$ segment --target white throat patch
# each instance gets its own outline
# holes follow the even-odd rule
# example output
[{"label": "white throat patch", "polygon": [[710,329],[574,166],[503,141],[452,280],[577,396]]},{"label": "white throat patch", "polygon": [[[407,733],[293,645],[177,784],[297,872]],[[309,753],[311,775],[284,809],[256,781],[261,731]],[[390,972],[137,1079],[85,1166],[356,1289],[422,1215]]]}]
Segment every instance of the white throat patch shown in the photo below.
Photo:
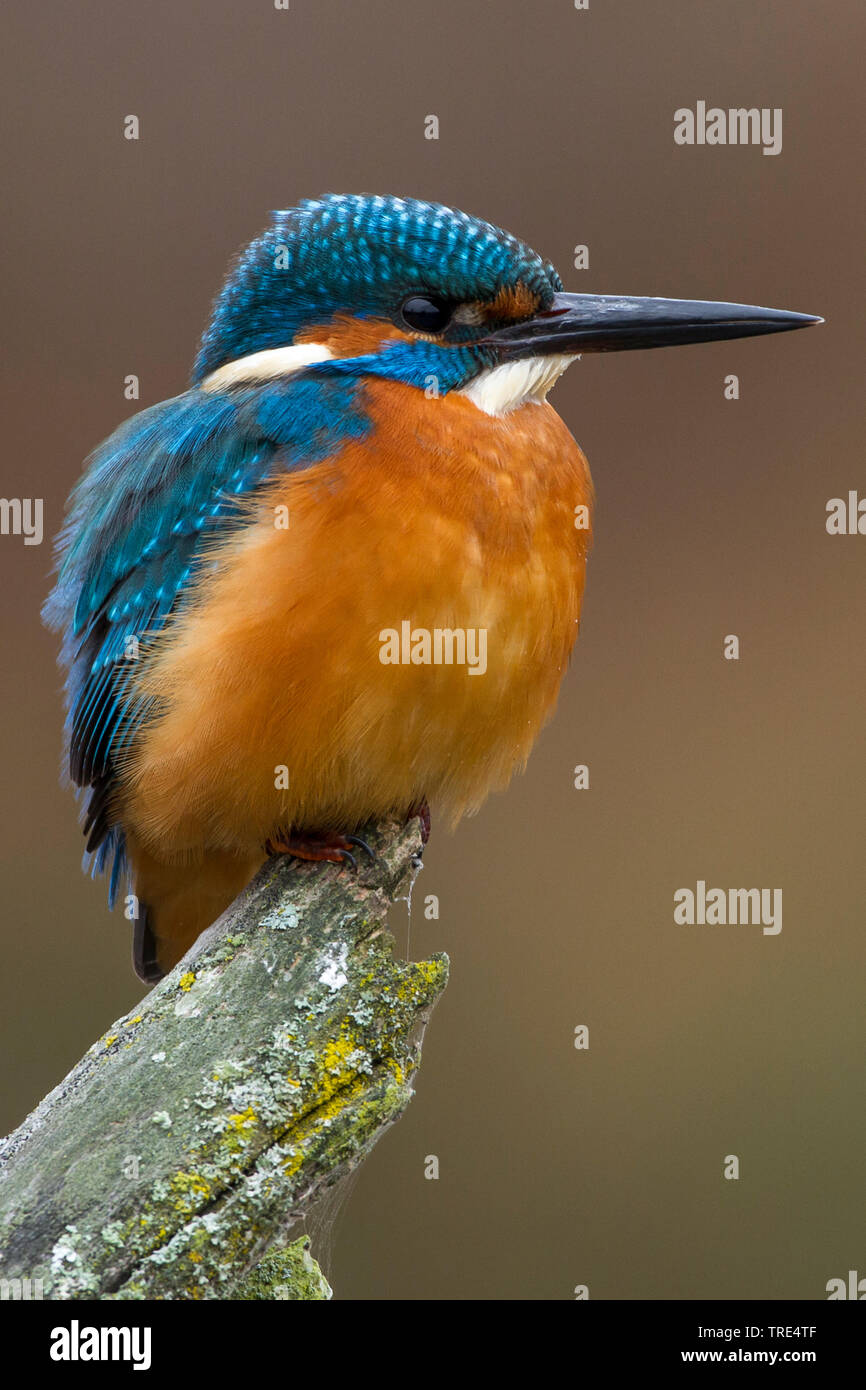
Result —
[{"label": "white throat patch", "polygon": [[501,416],[528,403],[543,403],[548,392],[558,378],[577,358],[579,354],[552,354],[521,359],[484,370],[458,393],[467,396],[482,412],[492,416]]},{"label": "white throat patch", "polygon": [[260,351],[226,363],[203,379],[200,385],[202,390],[215,391],[246,381],[268,380],[295,372],[306,366],[334,358],[332,352],[323,344],[309,342]]}]

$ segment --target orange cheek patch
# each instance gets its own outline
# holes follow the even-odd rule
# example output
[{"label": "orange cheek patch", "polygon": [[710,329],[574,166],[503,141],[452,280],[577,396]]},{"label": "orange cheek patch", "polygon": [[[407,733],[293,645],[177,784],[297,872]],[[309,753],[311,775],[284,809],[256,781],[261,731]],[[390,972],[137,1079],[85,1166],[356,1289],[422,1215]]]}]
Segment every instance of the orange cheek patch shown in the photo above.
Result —
[{"label": "orange cheek patch", "polygon": [[521,282],[515,285],[503,287],[494,299],[479,303],[478,307],[485,318],[493,320],[510,319],[520,319],[531,316],[539,310],[541,304],[540,295]]},{"label": "orange cheek patch", "polygon": [[336,358],[349,358],[379,352],[387,341],[411,341],[417,336],[401,331],[387,319],[373,318],[360,319],[349,315],[338,314],[331,322],[306,328],[297,334],[294,341],[298,343],[314,342],[325,344]]}]

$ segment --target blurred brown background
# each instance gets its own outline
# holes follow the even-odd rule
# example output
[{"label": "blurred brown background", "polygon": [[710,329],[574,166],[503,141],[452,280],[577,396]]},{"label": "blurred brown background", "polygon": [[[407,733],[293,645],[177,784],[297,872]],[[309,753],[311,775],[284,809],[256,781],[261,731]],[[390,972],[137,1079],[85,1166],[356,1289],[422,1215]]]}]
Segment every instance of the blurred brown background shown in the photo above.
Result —
[{"label": "blurred brown background", "polygon": [[[570,289],[742,300],[826,315],[826,326],[805,333],[663,352],[587,357],[558,386],[552,399],[589,455],[598,492],[597,533],[577,657],[527,774],[451,837],[434,831],[419,892],[440,895],[440,921],[413,917],[412,955],[447,949],[454,978],[429,1028],[416,1101],[364,1167],[339,1229],[332,1272],[340,1298],[566,1299],[584,1282],[594,1298],[823,1298],[826,1280],[866,1266],[863,1218],[864,714],[866,537],[828,537],[825,502],[866,484],[862,450],[863,249],[862,76],[866,15],[857,0],[669,0],[660,4],[450,0],[295,0],[281,13],[268,1],[47,2],[4,15],[5,384],[2,495],[45,497],[45,544],[2,536],[2,1127],[12,1128],[141,990],[130,970],[128,924],[107,914],[104,885],[82,878],[74,801],[57,783],[61,712],[54,642],[38,621],[64,499],[86,453],[134,408],[122,398],[125,374],[141,376],[141,407],[183,389],[209,304],[231,255],[277,208],[325,191],[397,192],[451,203],[506,226],[553,258]],[[784,108],[783,152],[674,145],[673,111],[697,103]],[[784,928],[675,926],[672,893],[696,882],[784,889]],[[722,660],[725,634],[740,635],[741,661]],[[141,117],[140,142],[121,138],[126,114]],[[724,1155],[740,1156],[740,1181],[722,1180]],[[573,790],[574,764],[590,765],[590,790]],[[590,1052],[574,1051],[574,1026],[590,1025]],[[589,244],[590,270],[572,269],[575,244]],[[741,400],[724,400],[723,377],[739,375]],[[424,1181],[426,1154],[439,1155],[440,1181]],[[440,116],[439,142],[423,139],[427,114]]]}]

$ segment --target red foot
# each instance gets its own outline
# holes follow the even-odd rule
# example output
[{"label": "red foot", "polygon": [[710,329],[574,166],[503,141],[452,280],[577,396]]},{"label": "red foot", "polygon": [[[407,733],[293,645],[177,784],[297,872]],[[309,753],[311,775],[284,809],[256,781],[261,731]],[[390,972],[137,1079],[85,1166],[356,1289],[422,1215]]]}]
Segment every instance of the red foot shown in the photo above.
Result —
[{"label": "red foot", "polygon": [[374,861],[376,856],[368,844],[357,836],[351,835],[345,836],[330,832],[304,832],[296,834],[283,835],[265,840],[265,851],[270,856],[287,855],[311,862],[331,862],[339,864],[348,864],[357,869],[357,861],[351,850],[352,846],[360,848]]},{"label": "red foot", "polygon": [[429,805],[425,797],[419,802],[413,805],[407,813],[407,821],[415,817],[419,818],[421,831],[422,845],[426,845],[429,841],[431,830],[431,815]]}]

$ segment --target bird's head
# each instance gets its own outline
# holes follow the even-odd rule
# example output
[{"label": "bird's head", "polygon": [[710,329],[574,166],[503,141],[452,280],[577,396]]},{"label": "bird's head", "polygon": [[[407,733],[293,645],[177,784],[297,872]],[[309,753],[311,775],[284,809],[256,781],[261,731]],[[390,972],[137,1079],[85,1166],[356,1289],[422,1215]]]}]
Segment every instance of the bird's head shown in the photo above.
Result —
[{"label": "bird's head", "polygon": [[822,321],[807,315],[727,303],[564,293],[556,269],[525,243],[493,225],[442,205],[388,196],[329,195],[274,214],[269,228],[242,252],[217,299],[196,360],[193,381],[210,389],[275,378],[312,364],[400,381],[425,390],[432,397],[463,389],[482,408],[496,415],[530,399],[541,399],[557,376],[580,353],[670,345],[782,331]]}]

